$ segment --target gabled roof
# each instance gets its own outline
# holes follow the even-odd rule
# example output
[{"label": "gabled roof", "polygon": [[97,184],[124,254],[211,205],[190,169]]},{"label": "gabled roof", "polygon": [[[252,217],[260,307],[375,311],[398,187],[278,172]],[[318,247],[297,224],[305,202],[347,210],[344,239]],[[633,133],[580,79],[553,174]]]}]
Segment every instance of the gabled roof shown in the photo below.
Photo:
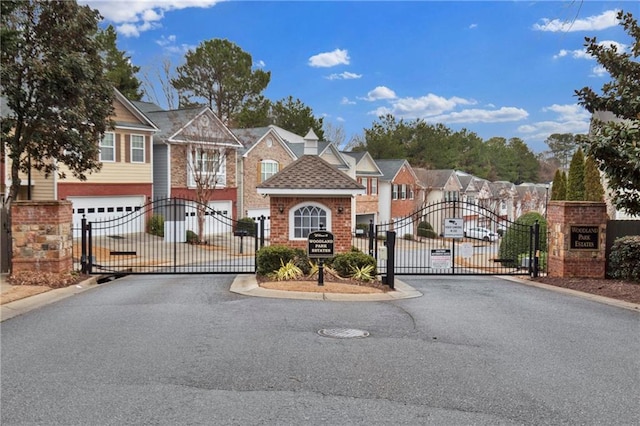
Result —
[{"label": "gabled roof", "polygon": [[413,174],[413,171],[408,162],[404,159],[389,159],[377,160],[376,158],[375,162],[377,166],[382,173],[382,177],[379,179],[390,182],[393,181],[403,166],[407,165]]},{"label": "gabled roof", "polygon": [[453,177],[457,180],[462,188],[462,183],[460,182],[459,177],[453,169],[440,169],[434,170],[430,169],[418,168],[414,171],[423,187],[432,189],[437,188],[444,188],[449,180]]},{"label": "gabled roof", "polygon": [[160,111],[164,111],[164,109],[156,104],[155,104],[151,102],[137,101],[133,101],[132,99],[131,103],[143,113],[145,114],[149,112]]},{"label": "gabled roof", "polygon": [[[349,152],[345,151],[341,151],[342,155],[353,158],[355,160],[356,168],[356,175],[361,176],[367,176],[378,177],[383,176],[383,174],[376,162],[367,151]],[[371,164],[375,169],[375,171],[362,170],[359,166],[365,163],[365,162]]]},{"label": "gabled roof", "polygon": [[212,143],[239,148],[243,148],[243,146],[237,138],[222,122],[208,106],[203,107],[185,108],[176,110],[147,112],[147,116],[162,130],[156,138],[159,142],[172,143]]},{"label": "gabled roof", "polygon": [[274,175],[257,186],[258,193],[267,195],[276,194],[288,195],[299,194],[323,194],[348,195],[363,194],[365,190],[363,186],[318,156],[312,155],[304,155]]},{"label": "gabled roof", "polygon": [[230,129],[244,147],[241,151],[243,156],[246,157],[253,148],[261,141],[269,135],[272,135],[276,142],[280,144],[293,159],[297,158],[286,143],[282,140],[278,133],[274,131],[271,127],[260,127],[256,128],[236,129]]},{"label": "gabled roof", "polygon": [[155,131],[161,130],[140,110],[136,104],[128,99],[121,93],[116,89],[114,88],[115,95],[115,99],[119,102],[141,122],[137,123],[122,122],[116,121],[116,127],[125,127],[139,129],[145,129],[147,130],[152,129]]}]

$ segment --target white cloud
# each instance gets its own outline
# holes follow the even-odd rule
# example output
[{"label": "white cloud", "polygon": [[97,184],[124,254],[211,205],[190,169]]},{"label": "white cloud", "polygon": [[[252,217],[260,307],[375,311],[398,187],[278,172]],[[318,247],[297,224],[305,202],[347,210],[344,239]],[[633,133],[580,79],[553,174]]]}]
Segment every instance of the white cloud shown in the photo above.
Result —
[{"label": "white cloud", "polygon": [[544,112],[552,112],[557,114],[560,121],[589,121],[590,117],[590,113],[583,108],[579,105],[575,104],[563,105],[553,104],[552,106],[546,107],[541,110]]},{"label": "white cloud", "polygon": [[607,75],[608,73],[606,69],[603,66],[599,65],[592,68],[592,74],[589,76],[596,77],[603,77]]},{"label": "white cloud", "polygon": [[547,120],[519,126],[517,130],[525,135],[528,140],[545,141],[552,133],[561,133],[584,134],[588,133],[590,118],[590,114],[580,106],[576,104],[568,105],[559,105],[555,104],[551,106],[543,108],[543,112],[552,112],[558,115],[555,120]]},{"label": "white cloud", "polygon": [[470,25],[469,24],[469,29],[474,29],[478,27],[478,24],[474,23]]},{"label": "white cloud", "polygon": [[263,68],[267,65],[266,64],[263,60],[259,60],[253,65],[257,68]]},{"label": "white cloud", "polygon": [[346,120],[342,117],[336,117],[336,121],[341,122],[346,122]]},{"label": "white cloud", "polygon": [[340,104],[345,105],[354,105],[357,103],[354,101],[349,100],[349,98],[345,97],[343,97],[341,100]]},{"label": "white cloud", "polygon": [[394,91],[384,86],[379,86],[372,90],[368,92],[366,97],[360,99],[369,101],[373,101],[387,99],[395,99],[396,95]]},{"label": "white cloud", "polygon": [[526,119],[529,115],[527,111],[523,109],[514,107],[503,107],[494,110],[480,109],[466,109],[459,112],[453,112],[437,116],[424,117],[425,121],[437,123],[441,122],[446,123],[488,123],[511,122]]},{"label": "white cloud", "polygon": [[566,32],[603,30],[618,25],[618,21],[616,17],[618,10],[608,10],[599,15],[588,17],[584,19],[576,19],[566,20],[542,18],[541,22],[533,25],[534,30],[550,32]]},{"label": "white cloud", "polygon": [[309,57],[309,65],[312,67],[331,67],[342,64],[347,65],[350,63],[350,60],[347,49],[335,49],[334,51],[322,53]]},{"label": "white cloud", "polygon": [[147,31],[161,26],[160,22],[164,16],[164,12],[189,8],[209,8],[220,2],[220,0],[152,0],[123,2],[110,0],[79,0],[78,3],[84,5],[88,5],[92,8],[98,10],[105,20],[115,23],[118,33],[126,37],[138,37],[141,32]]},{"label": "white cloud", "polygon": [[362,75],[349,72],[342,72],[344,73],[337,74],[335,73],[325,77],[326,79],[331,80],[336,80],[345,79],[343,80],[350,79],[358,79],[362,77]]},{"label": "white cloud", "polygon": [[390,106],[386,107],[380,107],[370,113],[380,116],[389,113],[397,116],[409,118],[423,118],[436,116],[441,117],[444,113],[454,110],[456,107],[466,105],[474,105],[478,102],[474,100],[457,97],[446,98],[432,94],[416,98],[411,97],[401,98],[396,98],[395,93],[391,91],[392,96],[382,97],[386,90],[391,90],[384,87],[379,87],[368,94],[366,100],[391,99]]},{"label": "white cloud", "polygon": [[[570,56],[574,59],[581,59],[594,60],[594,57],[587,53],[586,49],[571,50],[561,49],[559,53],[553,56],[554,59]],[[602,46],[611,47],[615,46],[618,52],[625,52],[627,49],[627,45],[610,40],[608,40],[597,43]]]}]

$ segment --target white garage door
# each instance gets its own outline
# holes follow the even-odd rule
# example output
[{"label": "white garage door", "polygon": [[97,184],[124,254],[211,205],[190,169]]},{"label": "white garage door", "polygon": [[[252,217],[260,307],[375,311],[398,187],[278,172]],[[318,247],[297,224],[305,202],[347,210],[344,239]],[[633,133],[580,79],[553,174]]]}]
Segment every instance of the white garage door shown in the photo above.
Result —
[{"label": "white garage door", "polygon": [[263,209],[247,209],[247,216],[253,219],[257,223],[259,228],[259,218],[262,216],[266,217],[264,226],[265,232],[265,237],[269,237],[270,223],[270,208],[265,208]]},{"label": "white garage door", "polygon": [[93,228],[93,235],[117,235],[127,233],[143,232],[144,228],[144,219],[143,214],[139,211],[146,201],[144,196],[119,196],[114,197],[67,197],[73,204],[74,237],[80,237],[81,220],[84,216],[88,222],[100,222],[124,217],[130,215],[131,221],[112,221],[114,226]]},{"label": "white garage door", "polygon": [[[232,232],[233,228],[232,212],[231,207],[231,201],[221,201],[217,202],[210,202],[205,217],[205,227],[203,235],[221,234],[222,233]],[[186,221],[186,229],[198,233],[198,225],[196,209],[195,205],[187,205],[185,209]]]}]

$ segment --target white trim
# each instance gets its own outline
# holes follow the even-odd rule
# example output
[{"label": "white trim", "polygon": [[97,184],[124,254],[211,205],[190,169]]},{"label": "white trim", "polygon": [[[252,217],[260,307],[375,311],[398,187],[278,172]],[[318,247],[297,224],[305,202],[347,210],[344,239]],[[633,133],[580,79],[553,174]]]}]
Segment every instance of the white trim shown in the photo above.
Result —
[{"label": "white trim", "polygon": [[[117,144],[116,139],[116,133],[114,132],[105,132],[102,136],[102,137],[99,143],[99,161],[103,163],[115,163],[116,161],[116,148]],[[106,135],[112,135],[113,139],[112,140],[113,144],[111,148],[113,151],[113,159],[111,160],[106,160],[102,158],[102,154],[103,142],[105,139]]]},{"label": "white trim", "polygon": [[280,188],[257,188],[257,192],[262,195],[288,195],[292,196],[321,195],[329,195],[327,196],[336,195],[364,195],[365,193],[364,187],[363,189],[302,189]]},{"label": "white trim", "polygon": [[327,205],[312,201],[303,201],[291,207],[288,212],[289,220],[289,240],[300,241],[307,240],[307,238],[295,238],[295,219],[294,214],[296,210],[302,207],[309,206],[317,207],[325,211],[326,215],[327,223],[324,224],[324,230],[331,232],[332,226],[332,209]]},{"label": "white trim", "polygon": [[[129,137],[129,142],[130,154],[129,152],[130,158],[130,163],[141,164],[145,163],[146,159],[146,144],[145,135],[141,134],[130,134]],[[138,137],[142,137],[142,161],[134,161],[134,157],[133,155],[134,151],[133,142],[133,138],[134,136]],[[139,149],[141,148],[136,148]]]}]

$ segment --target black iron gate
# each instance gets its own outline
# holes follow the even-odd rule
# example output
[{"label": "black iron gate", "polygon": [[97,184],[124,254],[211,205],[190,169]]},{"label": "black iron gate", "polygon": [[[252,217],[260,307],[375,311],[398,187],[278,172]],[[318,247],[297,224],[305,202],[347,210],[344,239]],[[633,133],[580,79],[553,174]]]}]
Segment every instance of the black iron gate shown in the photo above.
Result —
[{"label": "black iron gate", "polygon": [[234,220],[229,212],[216,210],[210,206],[186,199],[168,198],[150,202],[126,214],[116,217],[89,221],[83,217],[80,234],[81,258],[81,271],[90,274],[190,274],[254,273],[256,269],[256,251],[265,244],[264,217],[257,220]]},{"label": "black iron gate", "polygon": [[[432,203],[407,216],[390,222],[375,225],[371,222],[367,239],[354,239],[361,244],[366,240],[369,247],[357,247],[378,259],[378,271],[384,275],[537,275],[539,258],[539,224],[528,225],[511,221],[490,209],[471,203],[458,201]],[[390,233],[393,233],[394,244],[392,248],[386,241]],[[393,271],[388,270],[387,259],[392,259]]]}]

